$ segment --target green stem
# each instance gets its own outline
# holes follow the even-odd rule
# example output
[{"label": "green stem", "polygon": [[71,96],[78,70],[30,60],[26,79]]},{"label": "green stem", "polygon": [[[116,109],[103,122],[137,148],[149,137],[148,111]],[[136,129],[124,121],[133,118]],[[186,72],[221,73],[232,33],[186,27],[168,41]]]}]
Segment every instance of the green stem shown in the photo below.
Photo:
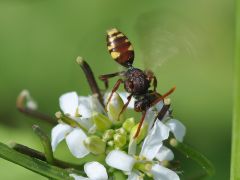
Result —
[{"label": "green stem", "polygon": [[239,169],[240,165],[240,77],[240,49],[240,2],[236,1],[237,6],[236,7],[236,33],[235,38],[236,36],[235,47],[235,65],[234,63],[235,70],[234,89],[234,104],[232,130],[232,145],[231,164],[231,180],[233,180],[240,179],[240,173]]},{"label": "green stem", "polygon": [[66,179],[72,179],[69,175],[69,173],[64,169],[53,166],[45,162],[35,158],[30,157],[26,155],[20,153],[10,148],[6,145],[0,142],[0,157],[14,163],[19,165],[39,174],[48,178],[59,179],[59,180]]},{"label": "green stem", "polygon": [[45,133],[39,126],[35,125],[32,126],[33,130],[35,133],[40,139],[44,149],[46,159],[48,163],[53,164],[54,164],[54,160],[53,153],[51,145],[51,142],[49,138]]},{"label": "green stem", "polygon": [[[36,150],[30,148],[24,145],[16,143],[11,143],[10,142],[9,147],[15,150],[16,151],[31,157],[39,159],[39,160],[46,161],[46,157],[43,153]],[[78,169],[82,169],[82,165],[69,163],[58,159],[54,159],[54,165],[59,167],[62,168],[66,169],[69,168],[67,169],[73,168]]]},{"label": "green stem", "polygon": [[177,141],[176,139],[172,138],[170,141],[170,145],[175,148],[183,154],[188,158],[192,159],[193,160],[201,166],[206,173],[210,176],[212,176],[215,172],[215,170],[213,164],[203,155],[202,154],[191,147],[187,145]]},{"label": "green stem", "polygon": [[116,180],[126,180],[126,176],[120,171],[115,171],[113,174],[113,179]]}]

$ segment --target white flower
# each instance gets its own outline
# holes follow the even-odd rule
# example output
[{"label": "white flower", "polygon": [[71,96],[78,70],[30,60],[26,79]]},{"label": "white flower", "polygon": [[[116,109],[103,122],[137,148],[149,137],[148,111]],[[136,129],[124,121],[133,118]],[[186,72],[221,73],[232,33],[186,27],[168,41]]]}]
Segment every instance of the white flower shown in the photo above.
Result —
[{"label": "white flower", "polygon": [[[147,136],[144,141],[142,147],[140,154],[140,158],[141,156],[152,162],[152,166],[150,170],[150,172],[153,176],[154,180],[179,180],[179,178],[177,174],[173,171],[158,164],[157,164],[153,161],[152,160],[158,156],[156,155],[162,151],[166,154],[159,158],[161,158],[162,159],[171,159],[171,153],[168,152],[170,151],[166,151],[167,148],[163,146],[162,141],[168,138],[171,129],[160,121],[156,121],[156,123]],[[134,180],[143,178],[141,176],[135,168],[134,170],[134,166],[137,161],[132,155],[127,154],[122,151],[117,150],[113,150],[107,155],[106,159],[106,163],[110,166],[123,171],[127,174],[129,175],[128,180]]]},{"label": "white flower", "polygon": [[[102,111],[101,106],[95,96],[82,97],[78,97],[77,93],[75,92],[70,92],[61,96],[59,100],[60,102],[60,107],[62,111],[66,114],[72,119],[78,122],[85,129],[89,131],[90,129],[94,127],[93,124],[90,119],[93,111],[97,111],[100,112]],[[84,146],[83,142],[87,137],[86,132],[82,129],[78,127],[74,128],[67,124],[63,123],[60,123],[54,127],[51,132],[51,140],[52,138],[51,145],[54,152],[57,146],[62,140],[66,139],[66,142],[69,149],[74,156],[78,158],[82,158],[83,157],[89,153],[89,150]]]},{"label": "white flower", "polygon": [[89,177],[85,177],[74,174],[70,174],[70,176],[74,178],[76,180],[108,180],[108,175],[106,169],[103,165],[98,162],[92,161],[94,162],[89,162],[84,165],[84,170],[86,174]]}]

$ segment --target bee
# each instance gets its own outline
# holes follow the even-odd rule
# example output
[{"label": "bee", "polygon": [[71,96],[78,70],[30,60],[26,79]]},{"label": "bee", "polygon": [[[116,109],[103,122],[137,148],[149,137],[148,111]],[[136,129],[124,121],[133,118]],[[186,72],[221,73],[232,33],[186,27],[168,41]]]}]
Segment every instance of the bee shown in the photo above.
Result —
[{"label": "bee", "polygon": [[[108,79],[118,76],[120,77],[115,84],[111,92],[106,105],[106,107],[113,95],[113,93],[117,91],[121,84],[123,84],[125,89],[129,94],[127,101],[124,105],[119,115],[119,116],[124,112],[132,98],[136,99],[135,100],[134,105],[134,110],[138,112],[142,112],[142,116],[139,125],[135,134],[134,138],[138,137],[140,130],[145,118],[147,112],[151,107],[155,105],[159,102],[163,100],[172,93],[173,93],[176,87],[174,87],[166,93],[162,95],[156,91],[157,85],[157,79],[152,71],[144,71],[133,66],[134,58],[134,52],[133,47],[131,43],[127,37],[121,32],[115,28],[114,28],[107,31],[107,47],[110,54],[113,59],[127,70],[123,71],[109,74],[105,74],[98,77],[105,83],[105,87],[108,88]],[[153,89],[150,88],[152,83]]]}]

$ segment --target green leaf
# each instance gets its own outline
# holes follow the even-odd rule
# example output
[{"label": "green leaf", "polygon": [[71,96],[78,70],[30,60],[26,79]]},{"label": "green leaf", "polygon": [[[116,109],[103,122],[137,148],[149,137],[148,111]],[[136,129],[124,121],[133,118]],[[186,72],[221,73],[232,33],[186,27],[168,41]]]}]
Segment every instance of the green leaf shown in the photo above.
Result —
[{"label": "green leaf", "polygon": [[176,139],[172,138],[170,141],[170,145],[175,148],[183,154],[188,158],[192,159],[193,160],[201,166],[206,173],[210,176],[211,176],[215,173],[215,169],[212,163],[202,154],[188,145],[185,144],[177,141]]},{"label": "green leaf", "polygon": [[239,169],[240,165],[240,138],[239,140],[240,134],[240,77],[240,28],[240,1],[235,1],[237,2],[236,15],[236,23],[235,48],[235,65],[234,63],[235,70],[234,89],[234,104],[232,130],[232,145],[231,164],[231,180],[233,180],[240,179],[240,173]]},{"label": "green leaf", "polygon": [[10,148],[6,145],[0,142],[0,157],[4,159],[19,165],[25,168],[37,173],[41,175],[49,178],[62,180],[63,179],[72,179],[69,175],[69,173],[64,169],[59,168],[55,166],[53,166],[45,162],[35,158],[30,157],[26,155],[20,153]]}]

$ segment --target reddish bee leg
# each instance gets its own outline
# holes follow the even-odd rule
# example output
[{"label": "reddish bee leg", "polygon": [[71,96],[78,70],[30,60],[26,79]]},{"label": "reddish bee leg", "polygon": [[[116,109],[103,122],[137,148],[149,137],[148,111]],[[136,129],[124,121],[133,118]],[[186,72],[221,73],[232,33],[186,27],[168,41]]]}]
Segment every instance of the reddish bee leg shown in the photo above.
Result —
[{"label": "reddish bee leg", "polygon": [[115,84],[109,97],[105,107],[107,107],[107,106],[111,99],[113,95],[113,93],[117,91],[121,83],[123,83],[123,80],[121,79],[119,79]]},{"label": "reddish bee leg", "polygon": [[144,121],[146,114],[147,111],[144,111],[142,114],[141,120],[137,128],[137,130],[134,136],[134,138],[137,138],[139,134]]},{"label": "reddish bee leg", "polygon": [[159,97],[150,104],[150,108],[151,107],[155,105],[162,100],[171,94],[175,91],[176,87],[175,86],[166,93]]},{"label": "reddish bee leg", "polygon": [[100,74],[99,79],[103,81],[105,85],[105,88],[108,89],[108,79],[121,75],[122,72],[116,72],[116,73],[101,75]]},{"label": "reddish bee leg", "polygon": [[130,102],[133,95],[131,94],[127,97],[127,101],[124,105],[118,116],[118,120],[119,119],[121,114],[125,111],[127,107]]},{"label": "reddish bee leg", "polygon": [[157,85],[157,81],[156,77],[152,71],[148,70],[144,72],[146,73],[144,74],[146,74],[149,81],[152,82],[153,82],[153,89],[155,93]]}]

